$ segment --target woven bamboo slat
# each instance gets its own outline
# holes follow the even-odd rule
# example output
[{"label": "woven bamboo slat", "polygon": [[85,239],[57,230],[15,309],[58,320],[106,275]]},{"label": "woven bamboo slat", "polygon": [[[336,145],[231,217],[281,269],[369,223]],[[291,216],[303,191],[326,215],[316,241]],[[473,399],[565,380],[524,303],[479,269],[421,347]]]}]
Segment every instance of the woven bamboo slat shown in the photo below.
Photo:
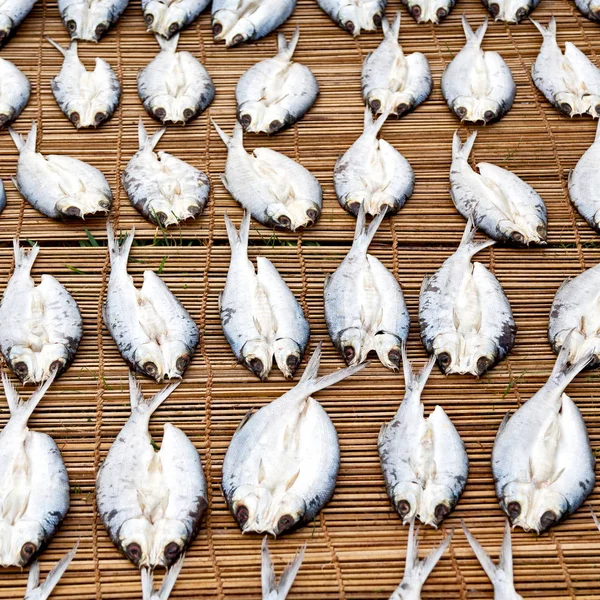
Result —
[{"label": "woven bamboo slat", "polygon": [[[217,96],[209,111],[184,128],[170,127],[158,146],[209,172],[212,184],[211,200],[201,219],[167,231],[169,246],[151,244],[164,236],[135,212],[117,181],[137,146],[137,121],[141,115],[148,129],[158,127],[144,112],[136,92],[136,73],[157,51],[158,45],[144,29],[139,1],[133,0],[116,27],[98,44],[80,43],[80,57],[89,67],[97,55],[110,61],[125,90],[119,109],[111,121],[97,131],[76,131],[55,104],[48,84],[61,65],[61,55],[43,39],[47,35],[66,45],[67,38],[54,1],[40,0],[13,40],[0,53],[23,69],[32,81],[32,98],[14,128],[25,133],[34,117],[40,123],[39,148],[43,153],[67,153],[94,164],[105,173],[116,195],[110,221],[124,231],[135,224],[141,246],[134,247],[129,269],[138,283],[145,268],[157,269],[203,330],[202,343],[183,382],[151,420],[151,431],[159,443],[167,420],[184,429],[201,454],[210,489],[210,508],[171,597],[176,598],[260,598],[260,536],[242,536],[227,510],[219,486],[222,460],[234,430],[249,408],[262,406],[291,387],[276,370],[265,384],[236,363],[221,332],[217,304],[230,260],[222,216],[227,210],[238,222],[242,212],[218,180],[227,155],[209,120],[210,115],[228,132],[234,124],[234,87],[240,75],[256,61],[275,54],[276,38],[273,34],[255,44],[229,50],[213,43],[208,13],[183,32],[179,46],[200,57],[215,81]],[[505,165],[533,185],[546,201],[549,215],[549,246],[520,250],[502,247],[485,250],[478,258],[496,272],[510,299],[519,329],[514,352],[485,378],[444,377],[435,369],[422,397],[428,412],[442,403],[466,443],[470,461],[470,479],[460,503],[440,531],[420,529],[423,554],[454,528],[454,540],[425,585],[423,598],[493,598],[492,589],[459,527],[462,518],[496,559],[505,525],[491,483],[490,454],[497,427],[507,411],[514,410],[542,385],[554,362],[546,339],[547,317],[554,293],[563,280],[600,261],[597,236],[572,209],[566,193],[567,174],[595,137],[592,119],[568,119],[549,106],[532,84],[529,71],[542,39],[530,22],[514,26],[491,22],[483,47],[500,51],[513,71],[518,90],[514,107],[500,123],[480,128],[473,158]],[[52,597],[79,600],[140,599],[139,572],[114,549],[94,509],[94,474],[128,415],[127,369],[101,320],[101,301],[107,285],[108,266],[103,219],[58,224],[42,216],[22,200],[8,179],[15,171],[17,153],[6,130],[0,132],[0,174],[7,188],[8,205],[0,219],[0,292],[12,270],[12,237],[35,240],[43,245],[33,274],[52,273],[71,291],[83,312],[84,338],[72,368],[52,386],[31,419],[29,427],[52,434],[61,449],[71,478],[71,511],[41,560],[42,576],[78,538],[81,548]],[[375,445],[381,424],[393,416],[403,394],[402,376],[389,372],[376,362],[358,375],[317,395],[338,429],[342,454],[336,495],[312,525],[270,544],[278,574],[302,542],[309,542],[304,562],[289,599],[387,599],[402,578],[407,532],[388,503]],[[331,175],[335,160],[361,133],[363,105],[360,94],[360,62],[381,40],[380,32],[355,39],[334,25],[311,0],[298,0],[297,10],[282,29],[289,35],[297,23],[302,29],[296,58],[312,68],[322,90],[316,105],[298,125],[274,137],[247,135],[245,147],[269,146],[299,160],[317,176],[324,189],[324,212],[317,226],[300,234],[273,233],[253,221],[251,256],[269,256],[303,304],[312,329],[311,349],[324,340],[323,373],[343,366],[328,338],[323,316],[322,289],[325,274],[334,270],[350,247],[355,221],[337,205]],[[426,360],[416,325],[419,288],[424,274],[432,273],[456,247],[465,224],[447,194],[452,134],[458,125],[441,97],[440,78],[445,66],[465,42],[459,18],[464,11],[475,26],[488,14],[477,0],[460,0],[451,16],[439,27],[417,26],[403,8],[401,42],[406,52],[421,51],[429,57],[435,84],[431,97],[412,115],[386,123],[382,134],[408,158],[416,173],[415,193],[396,217],[384,223],[370,250],[399,277],[413,322],[407,353],[420,365]],[[516,589],[527,599],[600,598],[600,536],[586,505],[564,523],[541,537],[515,530],[513,538]],[[543,22],[557,16],[559,42],[573,41],[600,66],[600,28],[583,18],[567,0],[543,0],[534,17]],[[585,417],[593,449],[600,449],[600,411],[597,390],[599,372],[584,372],[568,389]],[[27,575],[17,569],[0,570],[0,599],[23,598]],[[87,240],[86,227],[102,246],[82,248],[78,242]],[[0,428],[6,423],[8,412],[4,398],[0,399]],[[588,501],[600,512],[598,486]],[[143,387],[148,394],[159,388],[144,378]],[[392,0],[387,10],[390,18],[400,5]]]}]

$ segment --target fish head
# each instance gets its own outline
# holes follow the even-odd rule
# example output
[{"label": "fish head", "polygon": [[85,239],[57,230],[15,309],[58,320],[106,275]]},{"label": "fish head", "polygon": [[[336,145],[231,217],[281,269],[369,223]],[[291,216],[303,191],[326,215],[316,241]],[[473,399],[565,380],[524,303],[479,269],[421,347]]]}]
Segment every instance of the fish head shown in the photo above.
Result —
[{"label": "fish head", "polygon": [[361,30],[362,20],[361,10],[356,3],[348,3],[342,7],[338,13],[337,18],[340,25],[355,37],[359,35]]},{"label": "fish head", "polygon": [[554,98],[554,105],[562,112],[568,116],[575,116],[583,114],[587,112],[587,107],[576,93],[570,92],[558,92]]},{"label": "fish head", "polygon": [[590,114],[594,118],[600,118],[600,95],[594,94],[585,94],[580,101],[580,103],[582,106],[582,113]]},{"label": "fish head", "polygon": [[458,96],[454,101],[452,105],[453,112],[458,116],[460,120],[475,123],[480,122],[487,124],[494,122],[504,115],[504,110],[499,103],[489,98],[478,98],[474,96]]},{"label": "fish head", "polygon": [[99,213],[108,214],[112,203],[112,194],[108,195],[105,191],[92,188],[88,189],[82,185],[80,190],[66,194],[56,203],[56,209],[64,220],[69,220],[77,218],[83,219],[88,215],[93,215]]},{"label": "fish head", "polygon": [[161,519],[154,524],[154,528],[149,562],[151,566],[162,566],[167,569],[177,561],[188,545],[190,536],[190,532],[183,521],[176,519]]},{"label": "fish head", "polygon": [[243,361],[247,368],[251,371],[263,381],[267,379],[271,369],[273,355],[271,350],[265,340],[261,339],[250,340],[244,344],[242,352]]},{"label": "fish head", "polygon": [[171,123],[175,124],[179,123],[184,124],[193,118],[199,113],[200,107],[199,101],[186,94],[178,96],[166,93],[153,96],[146,101],[145,106],[146,110],[155,118],[163,124]]},{"label": "fish head", "polygon": [[292,491],[286,491],[283,496],[272,503],[273,510],[269,516],[268,524],[266,530],[276,537],[280,536],[294,528],[298,524],[302,522],[306,513],[306,501]]},{"label": "fish head", "polygon": [[183,27],[187,20],[186,16],[186,12],[179,4],[175,3],[171,4],[156,0],[151,0],[144,8],[144,19],[147,27],[147,31],[156,33],[168,39],[177,33]]},{"label": "fish head", "polygon": [[401,352],[402,343],[400,339],[395,335],[387,332],[381,331],[374,336],[374,348],[380,360],[385,367],[394,371],[398,371],[400,367],[402,351]]},{"label": "fish head", "polygon": [[447,517],[454,508],[459,498],[452,489],[446,485],[432,482],[428,482],[421,497],[419,513],[419,518],[423,523],[437,528],[443,519]]},{"label": "fish head", "polygon": [[496,20],[502,20],[511,23],[520,23],[523,19],[527,17],[533,8],[533,2],[530,0],[505,0],[504,5],[498,0],[490,0],[487,5],[490,13],[494,18]]},{"label": "fish head", "polygon": [[381,114],[387,112],[393,112],[396,108],[394,105],[394,95],[392,91],[384,88],[374,88],[369,94],[366,99],[366,103],[374,114]]},{"label": "fish head", "polygon": [[231,31],[238,21],[239,17],[235,10],[224,9],[217,10],[212,16],[212,28],[214,41],[219,41],[226,38],[224,37]]},{"label": "fish head", "polygon": [[268,220],[272,226],[290,231],[294,231],[299,228],[312,225],[320,214],[320,207],[316,205],[310,200],[300,198],[288,204],[281,202],[273,202],[267,206],[266,215]]},{"label": "fish head", "polygon": [[454,5],[454,1],[444,0],[408,0],[407,7],[410,13],[418,23],[422,23],[431,22],[437,24],[444,20],[448,15]]},{"label": "fish head", "polygon": [[268,131],[268,124],[264,124],[266,120],[265,115],[267,108],[261,101],[249,101],[244,103],[238,108],[237,117],[244,130],[250,132],[255,132]]},{"label": "fish head", "polygon": [[498,348],[495,342],[490,339],[476,335],[467,339],[465,351],[463,354],[463,365],[464,373],[470,373],[478,377],[480,377],[497,363],[499,359],[499,355]]},{"label": "fish head", "polygon": [[8,39],[12,33],[13,28],[14,24],[12,20],[8,15],[0,13],[0,46],[1,48]]},{"label": "fish head", "polygon": [[70,359],[69,353],[66,346],[60,342],[56,344],[46,344],[42,347],[41,351],[37,356],[37,366],[36,381],[46,381],[54,370],[58,376],[66,369]]},{"label": "fish head", "polygon": [[365,339],[366,333],[363,328],[351,327],[342,331],[339,337],[337,345],[342,355],[348,366],[353,366],[361,363],[366,358],[365,353]]},{"label": "fish head", "polygon": [[564,345],[568,347],[568,364],[573,364],[578,360],[583,357],[583,350],[587,349],[587,343],[588,338],[585,331],[580,328],[573,328],[575,329],[564,330],[558,333],[552,342],[554,350],[558,353]]},{"label": "fish head", "polygon": [[[255,25],[247,18],[236,19],[236,20],[219,40],[224,37],[226,46],[229,47],[233,47],[248,41],[254,39],[256,33],[255,30]],[[213,24],[213,34],[215,30],[215,26]]]},{"label": "fish head", "polygon": [[275,361],[279,368],[287,379],[292,379],[294,376],[302,360],[303,352],[298,343],[290,338],[280,338],[275,341],[274,351]]},{"label": "fish head", "polygon": [[35,383],[41,381],[37,358],[36,354],[29,347],[13,346],[9,353],[9,362],[12,370],[23,383]]},{"label": "fish head", "polygon": [[400,481],[394,487],[391,496],[391,500],[395,510],[403,520],[403,524],[409,523],[420,511],[421,497],[423,490],[421,484],[414,481]]},{"label": "fish head", "polygon": [[106,121],[109,117],[114,109],[110,106],[98,96],[96,96],[90,100],[77,100],[69,103],[66,113],[68,118],[77,129],[91,127],[97,127]]},{"label": "fish head", "polygon": [[455,332],[448,332],[436,336],[433,345],[433,351],[438,365],[443,374],[447,374],[459,372],[462,362],[463,347],[462,336]]},{"label": "fish head", "polygon": [[165,375],[165,366],[163,362],[163,356],[159,345],[155,343],[142,344],[136,349],[134,361],[136,370],[144,374],[158,382],[162,381]]},{"label": "fish head", "polygon": [[385,212],[390,216],[398,212],[400,206],[399,199],[388,193],[384,190],[378,190],[373,191],[373,192],[364,204],[366,213],[374,217],[378,215],[383,211]]},{"label": "fish head", "polygon": [[74,2],[67,5],[62,13],[62,19],[70,35],[71,39],[75,39],[98,42],[102,38],[109,28],[112,22],[112,16],[110,10],[110,6],[105,3],[86,3]]},{"label": "fish head", "polygon": [[162,362],[164,370],[163,377],[171,379],[181,379],[190,363],[193,355],[193,350],[187,345],[180,341],[169,341],[164,343],[160,346],[163,358]]},{"label": "fish head", "polygon": [[[15,115],[15,111],[14,107],[9,104],[4,102],[0,102],[0,128],[12,121]],[[0,37],[2,31],[0,27]],[[1,45],[1,38],[0,43]]]},{"label": "fish head", "polygon": [[522,215],[518,214],[512,219],[503,219],[499,220],[497,227],[504,238],[508,241],[521,246],[527,246],[532,243],[539,244],[545,244],[547,235],[547,227],[543,220],[535,215]]},{"label": "fish head", "polygon": [[349,212],[357,217],[361,207],[364,203],[366,209],[367,202],[371,194],[369,191],[361,189],[355,189],[357,190],[352,190],[343,195],[341,199],[342,206]]},{"label": "fish head", "polygon": [[152,567],[153,550],[154,526],[146,517],[142,516],[124,521],[118,533],[118,545],[121,551],[138,567]]},{"label": "fish head", "polygon": [[45,531],[37,521],[21,518],[11,526],[0,520],[0,564],[2,567],[17,566],[23,568],[27,567],[43,549],[45,547],[46,539]]}]

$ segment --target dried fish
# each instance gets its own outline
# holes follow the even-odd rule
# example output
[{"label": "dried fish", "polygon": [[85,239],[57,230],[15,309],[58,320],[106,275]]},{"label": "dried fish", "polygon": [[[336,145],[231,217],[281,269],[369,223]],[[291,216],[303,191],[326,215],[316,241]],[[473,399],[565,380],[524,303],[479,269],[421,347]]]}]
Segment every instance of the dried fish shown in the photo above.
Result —
[{"label": "dried fish", "polygon": [[430,22],[434,24],[438,24],[444,20],[450,13],[455,6],[456,0],[401,0],[417,23],[425,23]]},{"label": "dried fish", "polygon": [[575,0],[575,4],[581,13],[588,19],[593,21],[600,22],[600,2],[597,0]]},{"label": "dried fish", "polygon": [[496,21],[503,21],[509,23],[519,23],[533,11],[541,0],[481,0]]},{"label": "dried fish", "polygon": [[10,124],[16,120],[26,106],[30,96],[31,87],[29,80],[25,74],[21,71],[11,62],[0,57],[0,128]]},{"label": "dried fish", "polygon": [[193,22],[206,8],[211,0],[142,0],[142,9],[145,22],[147,27],[147,31],[160,35],[166,39],[169,39],[185,27]]},{"label": "dried fish", "polygon": [[374,31],[381,26],[384,17],[387,0],[317,0],[320,7],[331,19],[341,27],[356,37],[363,31]]},{"label": "dried fish", "polygon": [[58,0],[58,8],[63,22],[71,38],[74,39],[98,42],[117,21],[126,8],[129,0]]},{"label": "dried fish", "polygon": [[37,0],[3,0],[0,4],[0,47],[1,49],[15,33],[23,21],[30,12],[35,4]]}]

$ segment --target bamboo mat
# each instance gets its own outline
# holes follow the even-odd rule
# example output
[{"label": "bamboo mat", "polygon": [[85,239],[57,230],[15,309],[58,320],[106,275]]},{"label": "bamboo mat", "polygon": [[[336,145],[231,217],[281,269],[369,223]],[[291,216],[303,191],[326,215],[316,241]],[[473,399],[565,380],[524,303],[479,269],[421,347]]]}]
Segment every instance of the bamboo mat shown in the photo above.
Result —
[{"label": "bamboo mat", "polygon": [[[141,114],[150,131],[158,125],[145,115],[136,91],[135,74],[158,52],[158,45],[144,30],[139,1],[133,1],[117,25],[99,45],[80,43],[80,57],[89,68],[97,55],[110,61],[125,89],[121,104],[113,119],[97,131],[76,131],[56,106],[48,84],[60,67],[62,56],[43,39],[46,34],[64,45],[68,41],[54,1],[41,0],[0,56],[14,61],[32,80],[32,98],[14,128],[23,134],[34,117],[40,123],[39,148],[43,153],[68,153],[103,170],[116,194],[110,221],[124,231],[135,224],[140,245],[133,248],[130,271],[138,283],[145,268],[158,270],[204,331],[200,348],[182,384],[152,418],[151,431],[160,444],[163,423],[169,421],[184,429],[200,452],[209,484],[210,506],[199,535],[189,551],[172,598],[260,598],[260,536],[242,536],[227,510],[219,487],[222,459],[234,431],[249,407],[261,407],[291,386],[275,370],[267,383],[261,383],[234,360],[221,331],[216,303],[230,262],[222,215],[227,211],[239,222],[241,211],[218,181],[226,159],[223,145],[209,124],[209,114],[228,132],[234,124],[234,85],[251,64],[276,53],[276,37],[271,35],[257,43],[228,50],[212,41],[209,13],[183,32],[179,46],[200,58],[214,79],[218,95],[208,111],[184,128],[170,127],[158,146],[209,172],[213,188],[209,204],[198,222],[169,230],[167,240],[132,208],[118,182],[124,166],[137,149],[137,122]],[[548,204],[549,246],[519,250],[498,246],[477,257],[496,273],[509,297],[519,329],[513,354],[482,380],[458,376],[444,377],[435,368],[423,396],[427,414],[440,402],[467,443],[471,475],[457,509],[445,522],[441,532],[429,529],[420,531],[422,553],[439,544],[444,532],[455,529],[453,542],[424,586],[423,598],[493,598],[492,588],[460,529],[461,517],[496,559],[505,523],[491,484],[490,454],[496,430],[506,411],[515,409],[543,384],[554,361],[545,336],[551,300],[561,281],[600,261],[596,235],[571,208],[566,191],[567,174],[594,138],[596,124],[588,118],[570,119],[558,114],[535,89],[528,74],[542,40],[532,24],[491,23],[483,47],[500,51],[512,70],[518,90],[514,107],[500,123],[480,129],[473,157],[507,167],[533,185]],[[7,187],[8,205],[0,219],[0,292],[13,269],[10,240],[16,235],[43,245],[33,274],[52,273],[72,292],[84,315],[84,337],[73,366],[48,392],[30,421],[30,427],[51,434],[60,446],[71,478],[71,511],[41,560],[43,575],[80,538],[79,552],[52,597],[84,600],[141,598],[139,572],[115,550],[94,510],[94,473],[129,414],[126,367],[101,320],[101,301],[106,289],[108,266],[103,218],[67,224],[44,218],[20,198],[7,178],[15,172],[17,154],[6,130],[0,132],[0,173]],[[389,505],[380,471],[376,443],[381,424],[392,417],[403,395],[403,379],[375,362],[368,369],[317,396],[334,421],[340,437],[341,467],[335,495],[313,524],[270,544],[278,575],[301,543],[309,542],[305,559],[289,599],[387,599],[402,578],[407,532]],[[310,66],[322,87],[319,101],[297,126],[274,137],[246,135],[246,149],[267,145],[297,159],[317,176],[324,189],[324,212],[317,226],[299,235],[272,232],[253,222],[251,256],[264,255],[272,259],[304,307],[312,329],[311,351],[319,340],[325,341],[322,373],[344,366],[326,335],[321,294],[324,276],[336,268],[351,243],[355,220],[340,208],[333,193],[332,171],[335,160],[362,130],[361,61],[379,42],[382,34],[366,34],[355,40],[321,13],[313,0],[299,0],[295,13],[282,29],[289,35],[296,24],[302,29],[296,59]],[[432,96],[413,115],[386,123],[382,135],[405,155],[416,171],[415,193],[397,216],[383,224],[370,250],[399,277],[413,321],[408,353],[420,366],[426,359],[417,331],[418,292],[423,275],[432,273],[455,248],[465,225],[447,194],[452,134],[457,124],[441,97],[440,79],[443,69],[465,42],[459,18],[464,10],[475,27],[487,13],[477,0],[462,0],[441,27],[417,26],[404,9],[401,42],[406,52],[421,51],[429,57],[435,84]],[[540,537],[517,530],[513,534],[515,585],[524,598],[600,598],[600,536],[586,505],[564,523]],[[543,0],[533,16],[543,23],[557,16],[559,42],[573,41],[600,66],[600,28],[580,16],[572,3],[565,0]],[[599,372],[584,372],[568,389],[586,419],[593,449],[600,449]],[[0,571],[0,599],[23,598],[27,576],[14,568]],[[8,413],[4,397],[0,402],[0,428]],[[598,487],[588,501],[600,512]],[[89,246],[85,227],[101,246]],[[392,0],[387,11],[391,18],[400,2]],[[147,395],[159,387],[143,379]]]}]

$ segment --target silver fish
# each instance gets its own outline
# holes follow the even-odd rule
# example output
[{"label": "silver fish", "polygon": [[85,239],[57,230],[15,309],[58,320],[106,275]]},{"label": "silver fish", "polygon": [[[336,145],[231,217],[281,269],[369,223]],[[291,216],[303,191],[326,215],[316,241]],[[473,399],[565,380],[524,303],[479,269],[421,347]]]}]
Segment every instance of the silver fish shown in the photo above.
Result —
[{"label": "silver fish", "polygon": [[439,546],[429,552],[425,559],[419,560],[418,555],[418,548],[419,544],[418,537],[414,532],[414,518],[410,523],[407,544],[405,567],[402,581],[396,590],[394,591],[389,600],[421,600],[421,591],[424,584],[430,574],[449,545],[453,536],[453,531],[443,539]]},{"label": "silver fish", "polygon": [[327,276],[324,285],[324,302],[325,318],[330,338],[348,365],[356,365],[366,360],[370,351],[374,349],[383,365],[394,371],[400,369],[401,347],[408,337],[410,319],[401,288],[394,276],[378,259],[366,252],[383,218],[383,212],[366,227],[364,208],[358,215],[352,247],[340,265],[333,274]]},{"label": "silver fish", "polygon": [[224,334],[237,359],[262,380],[266,380],[270,372],[274,355],[277,366],[288,380],[292,378],[300,364],[309,339],[310,329],[300,305],[272,263],[265,257],[257,256],[257,271],[249,260],[247,252],[250,223],[250,214],[245,211],[239,232],[226,214],[225,220],[231,251],[231,260],[224,289],[219,298],[219,311]]},{"label": "silver fish", "polygon": [[361,370],[366,364],[349,367],[321,377],[317,377],[321,354],[321,344],[319,344],[307,366],[300,381],[295,387],[254,414],[248,413],[236,431],[229,445],[223,463],[222,489],[229,508],[243,532],[268,533],[278,537],[292,529],[312,521],[332,496],[339,468],[340,454],[336,430],[327,413],[311,395],[344,379]]},{"label": "silver fish", "polygon": [[160,35],[166,39],[170,38],[182,29],[193,22],[206,8],[211,0],[142,0],[141,4],[145,22],[147,27],[147,31]]},{"label": "silver fish", "polygon": [[589,366],[596,367],[600,362],[600,263],[571,279],[566,279],[556,293],[550,311],[548,337],[554,352],[558,353],[565,343],[569,343],[568,354],[569,363],[575,363],[592,351],[595,357]]},{"label": "silver fish", "polygon": [[147,400],[134,376],[130,371],[129,376],[131,415],[114,441],[97,475],[96,496],[99,515],[115,546],[137,566],[153,568],[159,565],[168,568],[175,564],[196,537],[207,505],[207,487],[198,452],[184,432],[169,423],[165,424],[161,447],[158,452],[148,430],[150,417],[180,383],[167,386]]},{"label": "silver fish", "polygon": [[63,22],[71,38],[74,39],[98,42],[117,21],[126,8],[129,0],[58,0],[58,8]]},{"label": "silver fish", "polygon": [[32,9],[37,0],[2,0],[0,3],[0,48],[2,48],[17,30],[23,21]]},{"label": "silver fish", "polygon": [[588,19],[593,21],[600,22],[600,2],[597,0],[575,0],[575,4],[581,13]]},{"label": "silver fish", "polygon": [[221,178],[223,184],[236,201],[258,221],[268,227],[276,227],[292,231],[315,224],[320,215],[322,206],[322,192],[320,184],[308,170],[287,156],[268,148],[257,148],[251,153],[247,153],[243,145],[243,129],[240,123],[236,122],[232,136],[227,136],[213,120],[214,126],[228,150],[225,173]]},{"label": "silver fish", "polygon": [[370,107],[366,106],[364,117],[364,130],[362,134],[346,152],[337,161],[334,168],[334,186],[339,203],[346,210],[356,216],[362,206],[368,214],[374,216],[384,213],[391,216],[400,210],[412,193],[414,185],[414,172],[405,157],[383,138],[378,139],[378,134],[388,116],[385,112],[374,122]]},{"label": "silver fish", "polygon": [[501,507],[509,517],[513,526],[542,533],[577,510],[594,487],[595,479],[594,467],[595,461],[589,441],[585,424],[577,406],[563,391],[593,357],[592,351],[573,364],[569,364],[569,343],[566,339],[547,383],[511,416],[507,414],[499,427],[492,453],[492,468],[497,495]]},{"label": "silver fish", "polygon": [[0,349],[8,365],[23,383],[39,383],[48,379],[54,371],[58,375],[65,371],[73,361],[83,333],[82,318],[76,302],[62,284],[49,274],[42,275],[40,284],[36,286],[31,276],[31,269],[41,248],[36,244],[29,250],[19,247],[18,240],[13,240],[15,268],[5,290],[0,307]]},{"label": "silver fish", "polygon": [[382,469],[388,495],[395,509],[402,518],[404,524],[417,518],[423,523],[437,528],[441,522],[455,507],[465,487],[468,474],[468,459],[464,444],[453,424],[441,406],[437,405],[429,417],[424,418],[424,406],[421,402],[421,393],[435,363],[434,356],[419,374],[415,374],[406,356],[404,344],[402,350],[405,385],[404,398],[394,418],[388,423],[382,425],[378,440],[378,447]]},{"label": "silver fish", "polygon": [[132,204],[147,220],[165,227],[175,224],[187,219],[196,219],[202,212],[208,199],[210,184],[206,174],[180,159],[164,151],[154,152],[155,147],[166,130],[165,127],[157,131],[149,138],[140,117],[138,131],[140,148],[127,165],[122,177],[123,186]]},{"label": "silver fish", "polygon": [[317,0],[320,7],[331,19],[341,27],[356,37],[363,31],[369,32],[377,30],[381,25],[384,17],[387,0]]},{"label": "silver fish", "polygon": [[181,554],[180,558],[168,569],[158,591],[154,587],[154,579],[153,570],[148,567],[141,567],[142,587],[142,600],[168,600],[169,597],[184,564],[185,554]]},{"label": "silver fish", "polygon": [[571,201],[579,213],[595,231],[600,232],[600,171],[597,167],[600,163],[600,121],[599,121],[595,139],[591,146],[585,152],[569,175],[568,186]]},{"label": "silver fish", "polygon": [[215,95],[215,89],[212,79],[204,67],[189,51],[177,51],[179,33],[166,40],[159,36],[155,36],[161,48],[159,53],[147,66],[140,70],[137,77],[138,93],[148,114],[163,124],[172,123],[185,124],[205,110],[211,103]]},{"label": "silver fish", "polygon": [[523,600],[522,596],[517,593],[514,586],[511,535],[511,529],[508,519],[506,522],[501,552],[498,565],[495,565],[490,557],[466,526],[463,520],[462,527],[466,537],[478,560],[492,583],[494,590],[494,600]]},{"label": "silver fish", "polygon": [[455,6],[456,0],[401,0],[417,23],[425,23],[429,22],[438,24],[444,20],[450,13]]},{"label": "silver fish", "polygon": [[495,21],[503,21],[509,23],[519,23],[533,11],[541,0],[481,0],[486,7]]},{"label": "silver fish", "polygon": [[55,372],[24,402],[5,373],[2,373],[2,381],[10,413],[10,419],[0,434],[0,565],[4,567],[13,566],[25,568],[43,551],[60,526],[69,508],[69,480],[61,454],[54,440],[47,434],[29,430],[27,421],[54,379]]},{"label": "silver fish", "polygon": [[564,55],[559,46],[556,37],[556,19],[552,17],[547,28],[532,19],[532,21],[543,37],[543,42],[536,60],[532,66],[532,77],[535,84],[550,103],[568,116],[574,116],[587,114],[597,119],[600,115],[600,71],[585,54],[570,42],[566,42]]},{"label": "silver fish", "polygon": [[75,555],[78,548],[79,542],[77,542],[71,551],[64,555],[48,574],[46,578],[42,584],[39,583],[40,569],[37,559],[32,563],[29,572],[27,587],[24,600],[47,600],[50,596],[64,573],[67,569]]},{"label": "silver fish", "polygon": [[88,216],[98,213],[106,214],[110,209],[113,198],[111,189],[102,172],[87,163],[66,155],[50,155],[44,156],[36,150],[37,124],[34,120],[26,139],[9,127],[9,133],[19,152],[16,177],[12,178],[14,185],[25,199],[37,210],[48,217],[58,220],[77,218],[84,219]]},{"label": "silver fish", "polygon": [[109,64],[101,58],[97,58],[94,71],[87,71],[78,56],[76,39],[71,42],[69,48],[65,49],[47,36],[48,41],[63,55],[64,59],[60,72],[51,80],[51,89],[59,107],[76,128],[97,127],[109,119],[113,114],[118,104],[121,92],[119,80]]},{"label": "silver fish", "polygon": [[442,76],[442,93],[450,109],[461,121],[491,123],[500,119],[511,109],[516,93],[516,86],[509,68],[498,52],[482,50],[481,45],[488,26],[487,18],[481,26],[474,33],[463,13],[462,22],[466,38],[466,44],[446,68]]},{"label": "silver fish", "polygon": [[126,270],[130,250],[134,237],[134,228],[127,234],[119,247],[119,237],[114,235],[111,225],[107,223],[107,231],[111,270],[103,313],[104,320],[122,356],[131,368],[159,382],[166,378],[182,378],[192,359],[200,334],[195,322],[162,280],[151,270],[144,271],[144,282],[140,290],[136,288],[133,280]]},{"label": "silver fish", "polygon": [[428,97],[432,89],[432,78],[427,58],[420,52],[405,55],[398,41],[401,19],[401,13],[399,10],[392,25],[384,18],[382,22],[384,38],[378,48],[368,55],[363,63],[362,72],[362,87],[363,99],[375,114],[384,113],[394,113],[398,118],[414,109]]},{"label": "silver fish", "polygon": [[483,162],[476,165],[480,173],[473,169],[469,163],[469,157],[477,135],[475,130],[462,145],[458,130],[453,135],[452,160],[450,172],[451,196],[456,207],[465,219],[472,218],[475,226],[497,242],[507,242],[525,246],[532,243],[545,245],[547,234],[547,213],[544,201],[534,189],[512,172],[492,164]]},{"label": "silver fish", "polygon": [[470,373],[478,377],[482,375],[505,357],[514,346],[516,327],[509,302],[498,280],[480,263],[471,263],[472,256],[495,242],[491,240],[477,242],[473,240],[476,231],[469,219],[459,247],[455,253],[446,260],[433,276],[424,278],[419,299],[419,318],[422,342],[429,354],[434,354],[441,370],[444,374],[458,373],[463,374]]},{"label": "silver fish", "polygon": [[261,549],[262,567],[261,573],[262,585],[262,600],[285,600],[293,584],[302,563],[307,544],[305,543],[299,550],[293,559],[284,569],[278,582],[276,580],[274,569],[268,547],[268,536],[264,536]]},{"label": "silver fish", "polygon": [[26,106],[30,96],[31,87],[29,80],[25,74],[21,71],[11,62],[0,57],[0,128],[9,124],[16,120]]},{"label": "silver fish", "polygon": [[289,44],[283,33],[278,33],[278,52],[275,57],[266,59],[255,64],[242,75],[236,87],[237,117],[245,131],[273,133],[290,126],[303,117],[314,103],[319,93],[319,87],[315,77],[310,69],[302,64],[291,61],[299,38],[299,30],[297,26]]},{"label": "silver fish", "polygon": [[235,46],[244,42],[255,41],[267,35],[281,25],[290,17],[296,6],[296,0],[212,0],[212,28],[215,42],[224,40],[227,47]]}]

